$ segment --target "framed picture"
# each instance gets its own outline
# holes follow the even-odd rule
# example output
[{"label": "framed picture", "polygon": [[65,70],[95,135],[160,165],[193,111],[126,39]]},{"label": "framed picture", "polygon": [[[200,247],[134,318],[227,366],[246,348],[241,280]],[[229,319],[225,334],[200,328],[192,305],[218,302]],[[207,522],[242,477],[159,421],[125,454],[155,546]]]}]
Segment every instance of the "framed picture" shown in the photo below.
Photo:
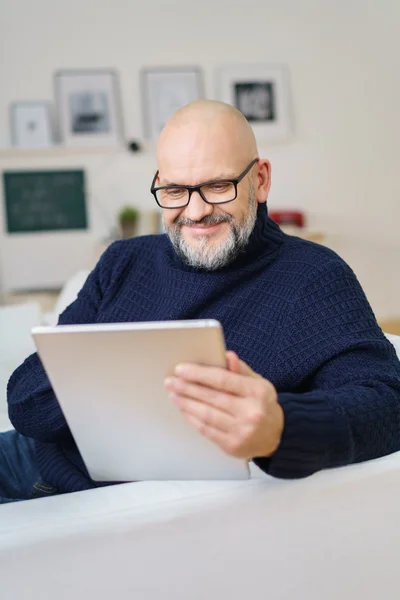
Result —
[{"label": "framed picture", "polygon": [[15,102],[10,107],[11,142],[13,146],[20,148],[43,148],[51,146],[53,142],[52,136],[51,105],[47,102]]},{"label": "framed picture", "polygon": [[118,78],[117,73],[111,70],[77,71],[70,71],[60,71],[55,74],[55,83],[57,108],[60,131],[61,142],[69,146],[99,146],[118,145],[122,140],[122,124]]},{"label": "framed picture", "polygon": [[201,69],[194,67],[177,68],[155,68],[143,69],[141,73],[141,83],[143,99],[144,127],[144,134],[147,139],[156,140],[167,121],[176,110],[189,103],[204,97]]},{"label": "framed picture", "polygon": [[292,129],[290,109],[289,86],[287,69],[280,66],[256,65],[244,65],[240,66],[229,66],[219,69],[217,86],[218,99],[234,106],[243,113],[253,128],[258,141],[274,139],[280,139],[289,137]]}]

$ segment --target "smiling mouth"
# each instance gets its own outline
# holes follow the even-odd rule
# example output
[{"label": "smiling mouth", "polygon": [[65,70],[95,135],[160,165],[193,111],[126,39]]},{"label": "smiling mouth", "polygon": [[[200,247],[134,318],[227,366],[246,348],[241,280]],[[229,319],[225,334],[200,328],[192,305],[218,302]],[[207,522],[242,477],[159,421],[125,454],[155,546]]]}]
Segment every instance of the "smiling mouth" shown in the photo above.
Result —
[{"label": "smiling mouth", "polygon": [[198,224],[187,226],[186,226],[188,230],[193,232],[196,233],[209,233],[215,230],[222,225],[223,225],[224,222],[217,222],[219,223],[209,224]]}]

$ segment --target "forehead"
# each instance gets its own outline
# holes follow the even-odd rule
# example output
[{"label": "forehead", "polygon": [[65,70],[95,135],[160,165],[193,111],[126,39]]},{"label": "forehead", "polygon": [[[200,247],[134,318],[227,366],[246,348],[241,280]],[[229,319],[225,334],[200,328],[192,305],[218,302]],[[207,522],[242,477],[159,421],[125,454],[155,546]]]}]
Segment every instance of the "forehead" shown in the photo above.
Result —
[{"label": "forehead", "polygon": [[165,184],[173,183],[191,185],[196,185],[204,181],[216,179],[236,177],[244,167],[241,152],[236,150],[236,145],[229,134],[219,128],[202,129],[196,128],[188,128],[184,131],[178,131],[166,138],[158,149],[157,156],[160,183]]},{"label": "forehead", "polygon": [[184,167],[178,168],[166,168],[159,172],[159,180],[161,185],[171,185],[175,184],[182,185],[197,185],[204,182],[221,179],[234,179],[239,174],[233,168],[225,167],[214,164],[205,164],[197,168],[188,168]]}]

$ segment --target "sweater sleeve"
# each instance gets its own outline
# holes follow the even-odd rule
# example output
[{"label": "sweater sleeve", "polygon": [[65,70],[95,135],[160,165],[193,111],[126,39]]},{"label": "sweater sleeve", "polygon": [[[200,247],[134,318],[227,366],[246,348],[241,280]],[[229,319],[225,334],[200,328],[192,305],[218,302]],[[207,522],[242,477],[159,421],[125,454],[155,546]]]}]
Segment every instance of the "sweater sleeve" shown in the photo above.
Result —
[{"label": "sweater sleeve", "polygon": [[285,320],[281,346],[278,355],[278,363],[285,384],[278,392],[278,399],[284,411],[285,421],[284,431],[279,448],[271,458],[255,457],[254,462],[268,474],[282,478],[297,478],[310,475],[319,470],[372,459],[400,450],[400,364],[393,347],[381,331],[365,296],[353,272],[342,260],[337,260],[318,273],[299,294]]},{"label": "sweater sleeve", "polygon": [[[7,388],[7,396],[9,416],[16,430],[22,434],[43,442],[60,441],[69,437],[70,433],[63,414],[37,353],[33,353],[22,365],[15,370],[10,379]],[[98,309],[111,278],[117,242],[108,248],[90,274],[77,298],[60,316],[58,324],[83,324],[96,322]]]}]

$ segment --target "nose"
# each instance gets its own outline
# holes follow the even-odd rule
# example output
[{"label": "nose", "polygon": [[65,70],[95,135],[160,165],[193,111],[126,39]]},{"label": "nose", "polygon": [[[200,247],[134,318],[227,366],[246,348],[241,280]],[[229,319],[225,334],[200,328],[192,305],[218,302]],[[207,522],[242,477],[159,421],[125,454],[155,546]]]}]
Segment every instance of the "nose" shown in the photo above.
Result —
[{"label": "nose", "polygon": [[193,221],[199,221],[203,218],[213,213],[214,207],[210,204],[206,203],[198,192],[194,191],[191,196],[189,204],[186,208],[184,212],[184,216],[189,219]]}]

